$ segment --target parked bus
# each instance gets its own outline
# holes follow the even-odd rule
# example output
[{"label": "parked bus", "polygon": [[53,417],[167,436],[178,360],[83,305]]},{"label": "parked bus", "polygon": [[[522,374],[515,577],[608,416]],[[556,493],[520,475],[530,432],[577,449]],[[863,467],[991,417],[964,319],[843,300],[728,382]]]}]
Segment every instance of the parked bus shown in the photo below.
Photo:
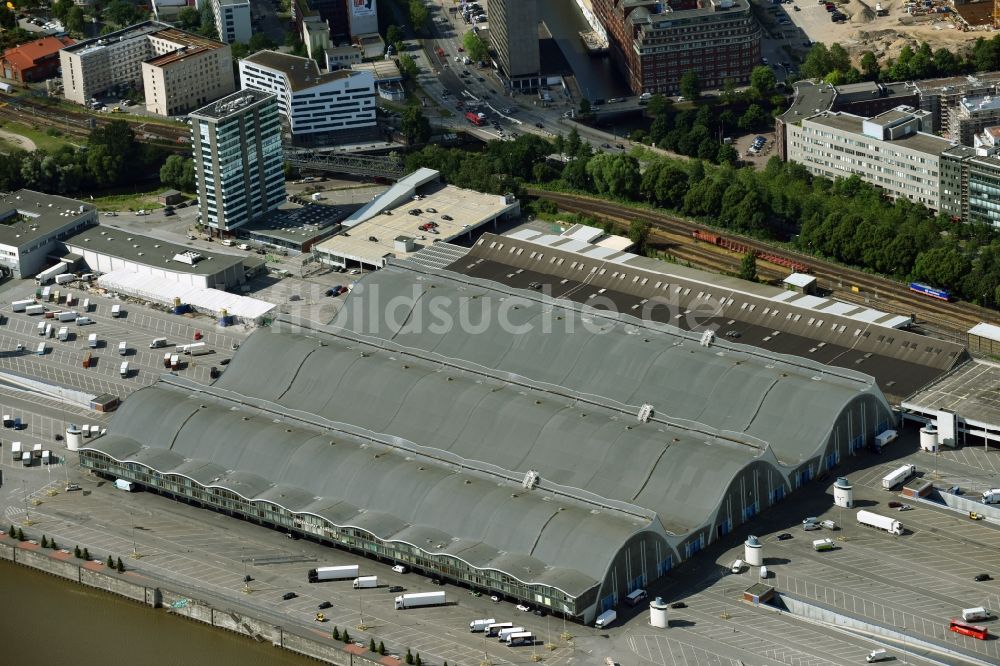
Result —
[{"label": "parked bus", "polygon": [[988,631],[985,627],[977,625],[970,624],[958,619],[951,619],[948,630],[961,634],[975,638],[979,640],[986,640],[989,636]]}]

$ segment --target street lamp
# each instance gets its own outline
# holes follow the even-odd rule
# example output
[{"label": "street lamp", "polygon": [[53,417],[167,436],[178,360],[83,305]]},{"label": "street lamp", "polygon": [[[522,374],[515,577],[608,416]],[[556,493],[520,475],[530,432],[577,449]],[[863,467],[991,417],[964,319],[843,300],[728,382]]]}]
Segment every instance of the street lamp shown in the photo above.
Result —
[{"label": "street lamp", "polygon": [[132,557],[135,559],[139,559],[141,556],[137,548],[136,540],[135,536],[134,513],[130,511],[131,528],[132,534],[133,546]]},{"label": "street lamp", "polygon": [[28,509],[27,496],[25,484],[24,480],[22,480],[22,491],[25,514],[25,518],[22,524],[25,526],[29,526],[33,523],[30,518],[30,514]]}]

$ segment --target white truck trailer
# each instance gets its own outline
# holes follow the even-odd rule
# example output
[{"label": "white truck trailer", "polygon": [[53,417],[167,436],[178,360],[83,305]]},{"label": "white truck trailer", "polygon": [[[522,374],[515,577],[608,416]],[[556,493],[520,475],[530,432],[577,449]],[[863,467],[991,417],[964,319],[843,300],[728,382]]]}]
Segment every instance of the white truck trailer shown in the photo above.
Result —
[{"label": "white truck trailer", "polygon": [[378,588],[378,576],[370,576],[358,577],[353,580],[353,588],[355,589]]},{"label": "white truck trailer", "polygon": [[904,465],[882,478],[882,487],[886,490],[890,490],[902,484],[916,473],[916,469],[914,465]]},{"label": "white truck trailer", "polygon": [[433,592],[411,593],[395,597],[394,606],[395,610],[442,605],[446,603],[446,592],[442,591],[437,591]]},{"label": "white truck trailer", "polygon": [[12,310],[15,312],[25,312],[27,307],[31,306],[36,304],[34,299],[27,299],[23,300],[12,301]]},{"label": "white truck trailer", "polygon": [[894,535],[902,535],[903,526],[899,521],[864,510],[860,510],[857,514],[857,519],[860,524],[872,527],[886,531]]},{"label": "white truck trailer", "polygon": [[354,579],[358,577],[359,568],[358,565],[320,567],[309,570],[307,578],[309,583],[338,580]]},{"label": "white truck trailer", "polygon": [[985,504],[991,504],[1000,503],[1000,488],[995,488],[983,492],[982,497],[982,502]]},{"label": "white truck trailer", "polygon": [[594,626],[597,628],[606,628],[617,619],[617,614],[615,610],[611,609],[604,612],[596,618]]},{"label": "white truck trailer", "polygon": [[969,622],[985,620],[989,619],[990,615],[988,611],[983,607],[976,607],[974,608],[967,608],[962,610],[962,617],[964,621]]},{"label": "white truck trailer", "polygon": [[486,628],[495,623],[497,621],[494,619],[478,619],[476,620],[472,620],[469,624],[470,632],[475,633],[480,632],[484,632]]}]

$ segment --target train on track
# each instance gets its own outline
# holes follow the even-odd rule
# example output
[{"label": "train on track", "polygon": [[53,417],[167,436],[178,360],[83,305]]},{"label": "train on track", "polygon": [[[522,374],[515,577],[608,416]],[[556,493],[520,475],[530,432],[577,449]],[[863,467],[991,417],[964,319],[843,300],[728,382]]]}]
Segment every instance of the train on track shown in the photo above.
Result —
[{"label": "train on track", "polygon": [[950,302],[952,297],[949,291],[932,287],[918,282],[913,282],[909,283],[909,290],[943,301]]},{"label": "train on track", "polygon": [[716,245],[734,252],[744,254],[755,252],[758,259],[777,265],[786,267],[795,272],[804,273],[810,273],[812,269],[808,265],[796,260],[777,254],[758,250],[738,241],[733,240],[712,232],[696,229],[692,233],[693,238]]}]

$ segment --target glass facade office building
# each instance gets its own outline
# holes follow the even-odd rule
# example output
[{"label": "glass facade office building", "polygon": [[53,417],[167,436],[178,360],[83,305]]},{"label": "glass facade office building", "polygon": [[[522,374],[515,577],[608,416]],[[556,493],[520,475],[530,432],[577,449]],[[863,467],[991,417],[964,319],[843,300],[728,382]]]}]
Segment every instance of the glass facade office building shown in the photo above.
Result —
[{"label": "glass facade office building", "polygon": [[278,207],[286,199],[280,124],[277,99],[274,95],[251,90],[243,90],[204,107],[191,114],[192,139],[199,197],[201,222],[219,235],[238,228],[261,215]]}]

